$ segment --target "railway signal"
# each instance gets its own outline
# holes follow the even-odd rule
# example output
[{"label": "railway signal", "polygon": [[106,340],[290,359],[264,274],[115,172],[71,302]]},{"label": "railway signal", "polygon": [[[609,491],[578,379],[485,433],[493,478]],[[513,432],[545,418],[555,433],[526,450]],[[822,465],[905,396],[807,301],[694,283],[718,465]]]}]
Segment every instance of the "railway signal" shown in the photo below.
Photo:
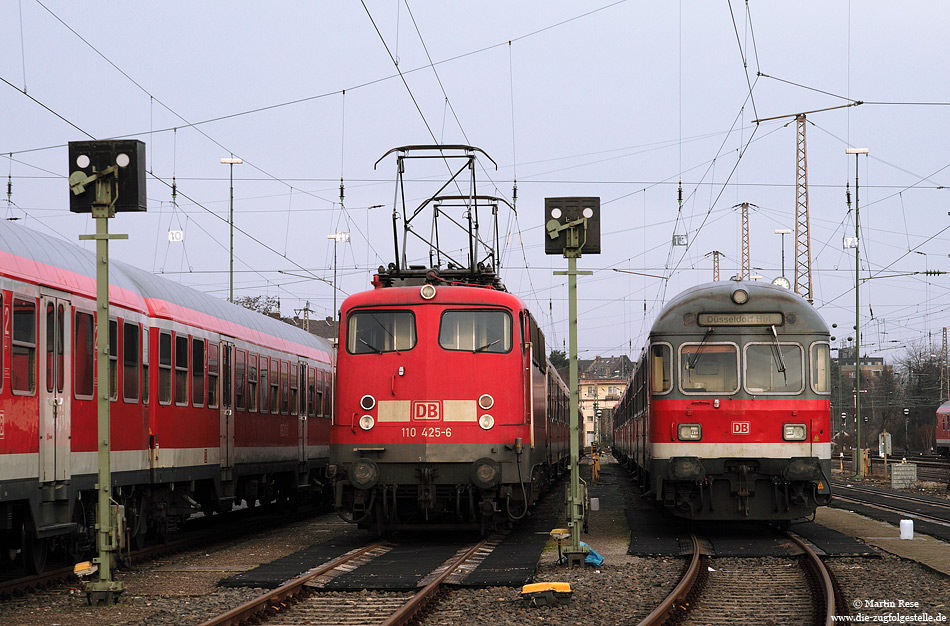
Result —
[{"label": "railway signal", "polygon": [[124,589],[123,582],[113,580],[112,574],[119,545],[119,529],[123,525],[118,508],[111,506],[111,486],[110,391],[106,381],[110,380],[109,269],[108,243],[110,239],[128,239],[126,234],[108,234],[108,220],[118,212],[146,211],[145,158],[145,143],[137,140],[69,141],[68,154],[69,162],[70,212],[91,213],[96,221],[96,235],[80,235],[80,240],[95,240],[97,251],[97,312],[96,333],[99,343],[97,352],[98,404],[98,479],[97,536],[99,579],[85,585],[89,604],[115,604]]},{"label": "railway signal", "polygon": [[581,486],[579,472],[578,378],[577,349],[577,276],[593,274],[589,271],[577,271],[576,263],[583,253],[600,254],[600,197],[558,197],[545,199],[545,253],[551,255],[561,254],[568,259],[568,271],[554,271],[555,275],[567,275],[569,291],[569,359],[571,482],[568,497],[568,525],[571,535],[571,545],[565,553],[569,566],[582,565],[589,550],[580,543],[580,534],[583,526],[586,498]]}]

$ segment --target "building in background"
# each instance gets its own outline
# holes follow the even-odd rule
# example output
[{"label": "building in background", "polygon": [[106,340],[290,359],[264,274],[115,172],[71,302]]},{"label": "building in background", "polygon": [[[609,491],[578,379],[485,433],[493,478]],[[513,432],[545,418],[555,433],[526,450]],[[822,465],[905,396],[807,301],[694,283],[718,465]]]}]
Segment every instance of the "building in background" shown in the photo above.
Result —
[{"label": "building in background", "polygon": [[612,412],[632,375],[634,364],[627,356],[613,356],[609,357],[597,357],[592,360],[578,359],[579,407],[583,417],[584,441],[587,446],[596,441],[600,445],[609,445],[612,433]]}]

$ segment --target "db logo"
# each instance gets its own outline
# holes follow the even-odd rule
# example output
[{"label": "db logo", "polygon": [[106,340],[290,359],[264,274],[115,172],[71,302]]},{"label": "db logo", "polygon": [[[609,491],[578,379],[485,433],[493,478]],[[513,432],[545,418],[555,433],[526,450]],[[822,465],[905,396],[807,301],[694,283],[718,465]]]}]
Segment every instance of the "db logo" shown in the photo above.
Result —
[{"label": "db logo", "polygon": [[750,434],[750,422],[732,422],[732,434],[743,435]]},{"label": "db logo", "polygon": [[412,415],[414,420],[439,420],[441,417],[441,409],[439,401],[412,401]]}]

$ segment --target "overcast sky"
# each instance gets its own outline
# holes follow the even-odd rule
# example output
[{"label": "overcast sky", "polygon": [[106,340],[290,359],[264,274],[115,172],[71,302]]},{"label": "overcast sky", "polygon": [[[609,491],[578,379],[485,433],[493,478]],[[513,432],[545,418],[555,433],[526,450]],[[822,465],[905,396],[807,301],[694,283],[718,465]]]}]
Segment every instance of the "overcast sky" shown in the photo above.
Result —
[{"label": "overcast sky", "polygon": [[[602,204],[602,254],[585,256],[578,265],[596,273],[580,280],[580,356],[637,354],[659,307],[684,288],[712,279],[711,251],[720,250],[721,278],[738,274],[741,258],[739,202],[755,204],[750,217],[752,273],[769,282],[783,273],[780,228],[795,228],[796,128],[793,116],[757,124],[753,121],[863,101],[863,105],[809,114],[806,126],[814,304],[841,339],[854,325],[854,250],[842,250],[842,237],[854,237],[854,216],[845,203],[845,182],[854,187],[855,161],[844,149],[865,146],[871,154],[859,157],[862,276],[861,317],[867,351],[893,358],[931,334],[937,347],[948,316],[950,276],[924,276],[924,270],[947,270],[950,197],[950,93],[946,30],[948,8],[943,3],[843,2],[484,2],[470,3],[377,1],[289,3],[182,2],[89,4],[48,0],[6,0],[0,8],[0,176],[12,178],[12,197],[0,196],[5,217],[72,242],[96,227],[89,217],[69,213],[67,141],[132,136],[147,142],[148,213],[120,214],[109,227],[131,238],[111,243],[112,256],[227,299],[229,171],[219,158],[237,156],[246,162],[234,167],[236,295],[278,295],[285,316],[309,302],[316,318],[333,314],[333,244],[326,235],[349,230],[352,240],[337,247],[339,298],[368,288],[374,268],[394,260],[391,216],[395,194],[395,159],[374,163],[392,147],[437,142],[478,146],[499,165],[480,159],[479,192],[512,200],[514,178],[518,180],[517,217],[502,214],[503,281],[532,307],[553,348],[567,343],[567,287],[554,273],[567,261],[543,254],[543,203],[548,196],[600,196]],[[435,190],[445,165],[411,164],[406,173],[412,203]],[[785,274],[794,283],[795,237],[785,236]],[[169,242],[169,230],[184,230],[184,242]],[[690,246],[672,246],[673,235],[686,235]],[[684,202],[677,206],[677,181],[682,180]],[[338,195],[341,175],[346,189],[342,208]]]}]

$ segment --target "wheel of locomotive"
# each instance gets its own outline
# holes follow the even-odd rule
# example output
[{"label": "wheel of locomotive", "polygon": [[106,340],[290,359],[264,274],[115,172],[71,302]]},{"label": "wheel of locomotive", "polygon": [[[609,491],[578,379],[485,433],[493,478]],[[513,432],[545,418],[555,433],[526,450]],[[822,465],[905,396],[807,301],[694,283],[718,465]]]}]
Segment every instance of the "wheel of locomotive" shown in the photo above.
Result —
[{"label": "wheel of locomotive", "polygon": [[21,527],[21,555],[24,568],[28,574],[39,574],[43,572],[45,568],[49,547],[49,540],[37,538],[35,532],[24,523]]}]

